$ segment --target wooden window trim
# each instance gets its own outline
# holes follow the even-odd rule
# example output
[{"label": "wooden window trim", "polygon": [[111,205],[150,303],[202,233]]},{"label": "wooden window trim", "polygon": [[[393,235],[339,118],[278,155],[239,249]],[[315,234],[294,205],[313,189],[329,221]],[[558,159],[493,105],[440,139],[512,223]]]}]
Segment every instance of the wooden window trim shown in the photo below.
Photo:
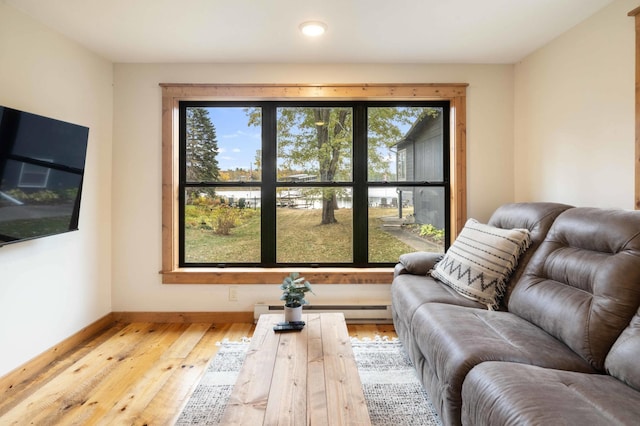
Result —
[{"label": "wooden window trim", "polygon": [[162,281],[166,284],[254,284],[259,283],[272,284],[281,283],[283,275],[294,270],[304,273],[305,277],[313,283],[348,284],[389,284],[393,276],[393,268],[183,268],[179,267],[178,256],[178,173],[179,169],[178,146],[178,120],[179,102],[201,100],[230,101],[276,100],[388,100],[392,101],[413,100],[450,101],[451,125],[450,159],[451,173],[451,238],[454,240],[466,221],[466,89],[467,83],[441,84],[336,84],[324,85],[290,84],[185,84],[161,83],[162,95],[162,271]]},{"label": "wooden window trim", "polygon": [[638,7],[628,13],[628,16],[635,17],[635,155],[635,191],[634,205],[636,210],[640,210],[640,7]]}]

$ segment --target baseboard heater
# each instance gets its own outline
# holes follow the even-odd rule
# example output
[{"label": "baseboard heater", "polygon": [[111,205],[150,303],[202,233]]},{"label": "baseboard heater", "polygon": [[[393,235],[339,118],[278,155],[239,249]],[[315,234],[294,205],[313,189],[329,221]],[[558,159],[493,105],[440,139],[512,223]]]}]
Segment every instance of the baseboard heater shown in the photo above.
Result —
[{"label": "baseboard heater", "polygon": [[[312,304],[303,306],[303,313],[343,312],[347,323],[355,324],[364,324],[368,323],[381,324],[387,324],[392,322],[391,305],[320,305]],[[272,314],[281,313],[285,310],[283,305],[254,304],[254,319],[256,322],[261,314]]]}]

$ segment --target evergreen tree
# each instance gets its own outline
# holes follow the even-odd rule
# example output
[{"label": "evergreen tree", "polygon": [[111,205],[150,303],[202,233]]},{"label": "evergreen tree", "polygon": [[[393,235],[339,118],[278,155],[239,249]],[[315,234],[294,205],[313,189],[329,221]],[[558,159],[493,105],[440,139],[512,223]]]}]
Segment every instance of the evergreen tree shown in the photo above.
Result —
[{"label": "evergreen tree", "polygon": [[[215,127],[211,121],[209,114],[206,108],[197,107],[187,108],[186,147],[186,179],[190,182],[210,182],[218,180],[220,171],[217,158],[218,152],[218,146]],[[198,193],[206,193],[213,197],[214,189],[206,190],[189,190],[189,199]]]}]

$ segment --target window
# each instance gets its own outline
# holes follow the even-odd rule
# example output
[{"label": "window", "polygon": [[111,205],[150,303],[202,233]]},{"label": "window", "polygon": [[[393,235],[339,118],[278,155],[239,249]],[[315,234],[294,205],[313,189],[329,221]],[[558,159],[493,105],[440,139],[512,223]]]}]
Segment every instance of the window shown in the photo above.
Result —
[{"label": "window", "polygon": [[[180,104],[180,248],[180,265],[197,267],[256,266],[392,266],[403,253],[414,251],[444,252],[448,242],[448,186],[449,102],[291,102],[184,102]],[[407,160],[407,151],[411,166],[396,170],[396,165]]]},{"label": "window", "polygon": [[[50,173],[51,169],[49,168],[27,163],[23,163],[21,167],[20,172],[18,187],[23,188],[47,188]],[[38,160],[51,162],[52,160],[47,159],[47,160],[38,159]]]},{"label": "window", "polygon": [[[257,282],[248,271],[255,270],[264,282],[281,282],[282,267],[311,268],[315,282],[388,282],[399,253],[415,250],[443,251],[448,241],[460,227],[464,185],[455,186],[465,172],[449,165],[464,162],[458,153],[464,139],[460,119],[464,118],[464,85],[446,88],[431,85],[411,86],[413,96],[404,95],[404,86],[394,86],[381,101],[376,94],[369,99],[344,100],[340,96],[318,95],[318,90],[336,95],[335,88],[294,86],[188,86],[176,92],[176,86],[163,84],[163,266],[164,282]],[[351,86],[343,86],[346,92],[362,94]],[[202,90],[212,96],[192,95]],[[260,93],[259,101],[247,92]],[[300,90],[292,96],[292,87]],[[238,90],[230,97],[230,89]]]},{"label": "window", "polygon": [[397,162],[397,180],[400,181],[406,181],[406,149],[399,149],[398,151]]}]

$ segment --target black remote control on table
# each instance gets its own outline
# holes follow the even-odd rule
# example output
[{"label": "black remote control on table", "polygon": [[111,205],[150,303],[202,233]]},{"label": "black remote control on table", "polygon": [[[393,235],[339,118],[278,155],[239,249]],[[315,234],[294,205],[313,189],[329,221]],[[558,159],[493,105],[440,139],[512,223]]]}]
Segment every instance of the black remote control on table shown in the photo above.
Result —
[{"label": "black remote control on table", "polygon": [[273,327],[273,331],[278,332],[300,331],[304,328],[304,324],[281,323]]},{"label": "black remote control on table", "polygon": [[306,324],[305,321],[292,321],[288,322],[284,321],[286,322],[280,322],[276,324],[279,326],[290,326],[288,325],[297,326],[303,326]]}]

